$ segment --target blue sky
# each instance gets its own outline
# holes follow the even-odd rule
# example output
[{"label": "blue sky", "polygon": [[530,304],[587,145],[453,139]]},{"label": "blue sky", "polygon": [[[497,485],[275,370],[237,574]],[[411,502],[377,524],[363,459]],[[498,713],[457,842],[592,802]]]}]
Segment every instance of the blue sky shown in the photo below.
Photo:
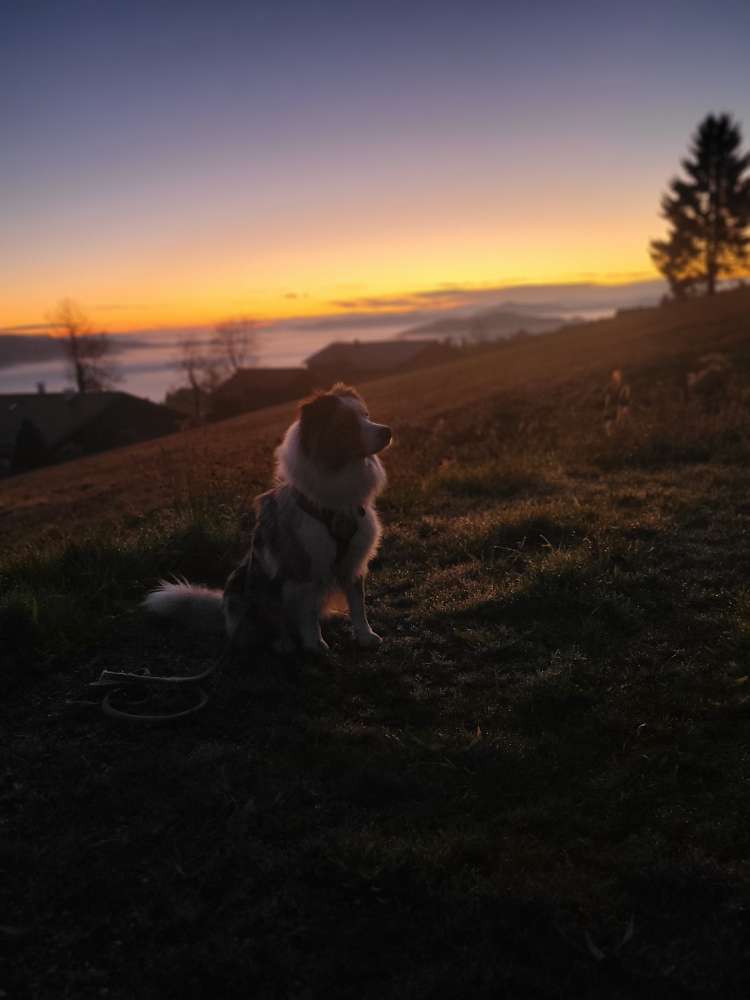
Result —
[{"label": "blue sky", "polygon": [[4,136],[0,189],[4,211],[0,324],[38,322],[59,297],[70,294],[112,327],[209,320],[240,311],[274,318],[296,310],[324,314],[340,301],[412,294],[452,283],[479,288],[518,283],[642,277],[650,270],[647,241],[660,230],[657,202],[699,119],[710,110],[726,110],[748,121],[748,2],[513,3],[278,3],[1,0],[0,5],[0,99]]}]

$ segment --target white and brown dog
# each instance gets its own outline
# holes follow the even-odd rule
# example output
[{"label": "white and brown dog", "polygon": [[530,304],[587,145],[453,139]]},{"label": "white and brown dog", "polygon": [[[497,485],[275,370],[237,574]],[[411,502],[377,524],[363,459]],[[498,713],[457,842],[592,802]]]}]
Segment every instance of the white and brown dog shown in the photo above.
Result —
[{"label": "white and brown dog", "polygon": [[306,651],[319,652],[327,649],[319,624],[338,594],[343,593],[349,606],[355,640],[363,648],[376,648],[382,640],[370,627],[366,616],[364,578],[380,541],[381,527],[373,502],[386,484],[386,475],[377,454],[391,443],[391,428],[371,421],[362,397],[353,389],[339,383],[326,393],[319,393],[300,404],[299,418],[290,426],[276,452],[275,487],[256,499],[256,521],[250,551],[229,577],[223,593],[184,582],[163,582],[144,599],[145,608],[159,615],[193,623],[223,620],[228,637],[235,650],[270,642],[278,652],[292,652],[300,646]]}]

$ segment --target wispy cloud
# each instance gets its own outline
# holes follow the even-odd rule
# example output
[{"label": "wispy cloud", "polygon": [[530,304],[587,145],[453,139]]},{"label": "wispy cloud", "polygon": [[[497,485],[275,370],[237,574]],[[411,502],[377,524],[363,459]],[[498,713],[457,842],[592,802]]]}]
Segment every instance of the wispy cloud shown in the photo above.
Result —
[{"label": "wispy cloud", "polygon": [[92,310],[97,311],[113,311],[140,310],[144,310],[149,308],[153,308],[153,304],[149,306],[143,304],[135,303],[119,304],[121,303],[106,303],[102,304],[97,304],[91,307]]},{"label": "wispy cloud", "polygon": [[427,302],[434,306],[435,302],[450,301],[457,297],[497,292],[497,289],[474,289],[457,286],[451,287],[440,286],[432,289],[401,293],[395,295],[365,296],[343,298],[331,300],[330,304],[338,308],[357,310],[358,309],[390,309],[416,307],[424,306]]},{"label": "wispy cloud", "polygon": [[270,328],[289,328],[314,331],[353,328],[369,328],[403,326],[410,325],[417,321],[435,318],[441,310],[412,310],[389,311],[375,310],[367,311],[359,310],[320,315],[313,317],[298,317],[286,319],[270,324]]},{"label": "wispy cloud", "polygon": [[21,324],[0,328],[0,334],[21,334],[25,335],[37,333],[38,334],[46,334],[56,329],[56,324],[48,322],[43,322],[39,323],[35,323]]},{"label": "wispy cloud", "polygon": [[614,275],[605,283],[585,279],[575,283],[521,284],[478,287],[445,284],[429,289],[394,295],[351,297],[332,300],[329,305],[339,309],[390,314],[393,318],[398,311],[431,309],[448,310],[473,309],[493,305],[555,306],[563,310],[604,307],[618,308],[639,301],[656,301],[664,288],[663,282],[646,276],[636,275],[636,280],[624,283],[620,280],[634,275]]}]

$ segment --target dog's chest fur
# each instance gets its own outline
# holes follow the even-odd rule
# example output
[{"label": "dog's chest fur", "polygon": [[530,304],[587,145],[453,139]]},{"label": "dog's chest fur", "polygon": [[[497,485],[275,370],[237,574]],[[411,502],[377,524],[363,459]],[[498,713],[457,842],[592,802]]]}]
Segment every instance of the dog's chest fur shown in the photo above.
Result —
[{"label": "dog's chest fur", "polygon": [[376,511],[370,504],[342,510],[342,534],[351,534],[344,547],[328,525],[303,509],[295,498],[295,489],[285,483],[260,496],[256,501],[257,517],[251,546],[246,556],[229,577],[224,592],[225,614],[234,619],[239,615],[256,621],[262,631],[277,631],[281,626],[280,619],[285,584],[310,584],[323,595],[331,595],[364,573],[380,539],[381,527]]},{"label": "dog's chest fur", "polygon": [[334,586],[341,581],[351,579],[365,568],[368,558],[379,537],[380,527],[376,513],[370,505],[336,511],[335,517],[323,519],[303,507],[290,486],[283,485],[261,496],[258,501],[258,518],[252,545],[252,558],[257,559],[268,577],[318,583],[324,586]]}]

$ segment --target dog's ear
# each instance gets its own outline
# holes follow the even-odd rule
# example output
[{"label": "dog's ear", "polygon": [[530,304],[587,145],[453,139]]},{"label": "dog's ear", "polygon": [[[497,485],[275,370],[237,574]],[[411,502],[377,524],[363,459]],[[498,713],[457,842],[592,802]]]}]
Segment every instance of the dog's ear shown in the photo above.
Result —
[{"label": "dog's ear", "polygon": [[332,394],[341,397],[350,397],[362,401],[362,398],[356,389],[341,382],[338,382],[333,385],[329,391]]},{"label": "dog's ear", "polygon": [[338,402],[336,396],[326,392],[316,392],[314,395],[303,400],[299,405],[299,417],[301,422],[314,423],[332,414],[338,406]]},{"label": "dog's ear", "polygon": [[300,443],[303,450],[309,453],[314,442],[320,432],[330,421],[339,405],[337,396],[326,393],[319,393],[314,396],[302,402],[299,408],[300,436]]}]

